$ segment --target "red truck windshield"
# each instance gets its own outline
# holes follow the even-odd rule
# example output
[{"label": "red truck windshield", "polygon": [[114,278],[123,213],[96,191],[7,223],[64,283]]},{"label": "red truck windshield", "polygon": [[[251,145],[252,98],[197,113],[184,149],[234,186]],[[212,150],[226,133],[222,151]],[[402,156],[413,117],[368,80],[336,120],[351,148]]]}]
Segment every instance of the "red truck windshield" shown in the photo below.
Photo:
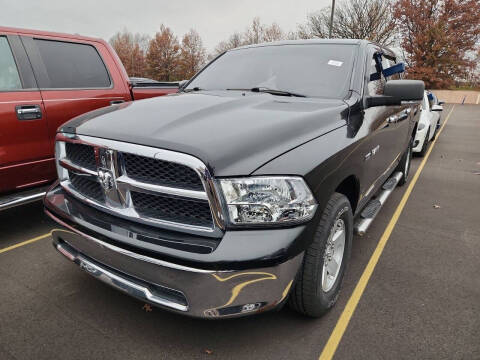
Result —
[{"label": "red truck windshield", "polygon": [[293,45],[263,46],[234,50],[227,52],[212,63],[193,80],[186,89],[218,90],[264,88],[281,90],[313,97],[334,98],[343,98],[348,90],[353,61],[357,45],[329,44],[299,44]]}]

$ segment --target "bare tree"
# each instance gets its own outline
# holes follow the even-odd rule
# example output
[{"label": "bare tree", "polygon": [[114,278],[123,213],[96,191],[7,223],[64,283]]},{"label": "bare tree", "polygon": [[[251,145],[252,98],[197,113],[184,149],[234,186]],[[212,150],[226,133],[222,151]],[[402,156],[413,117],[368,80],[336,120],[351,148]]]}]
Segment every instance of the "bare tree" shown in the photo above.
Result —
[{"label": "bare tree", "polygon": [[235,32],[226,40],[220,42],[215,48],[214,52],[215,54],[219,54],[226,51],[243,45],[242,34]]},{"label": "bare tree", "polygon": [[274,23],[267,25],[261,23],[260,18],[255,17],[250,25],[242,33],[236,32],[231,35],[228,39],[219,43],[216,47],[213,54],[208,57],[211,58],[222,52],[241,46],[281,40],[287,38],[294,37],[291,34],[287,35],[284,33],[278,24]]},{"label": "bare tree", "polygon": [[264,28],[263,38],[263,42],[269,42],[282,40],[286,38],[288,38],[287,37],[282,30],[278,24],[274,23],[271,24],[271,25]]},{"label": "bare tree", "polygon": [[[338,5],[335,11],[332,30],[332,37],[339,38],[367,39],[383,45],[392,45],[395,39],[396,29],[396,23],[393,13],[393,0],[345,0]],[[298,37],[303,38],[328,38],[330,21],[331,9],[329,6],[316,13],[308,14],[307,23],[298,27]]]},{"label": "bare tree", "polygon": [[252,21],[251,25],[246,29],[242,36],[243,38],[243,43],[248,45],[281,40],[285,38],[285,36],[278,24],[274,23],[268,25],[262,24],[259,17],[255,17]]}]

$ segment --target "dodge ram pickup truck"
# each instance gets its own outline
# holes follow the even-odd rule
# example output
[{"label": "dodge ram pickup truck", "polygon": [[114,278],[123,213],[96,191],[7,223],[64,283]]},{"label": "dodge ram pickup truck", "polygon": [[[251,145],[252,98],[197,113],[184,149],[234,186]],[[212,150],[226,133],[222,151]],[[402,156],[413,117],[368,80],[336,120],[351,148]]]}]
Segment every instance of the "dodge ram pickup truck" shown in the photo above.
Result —
[{"label": "dodge ram pickup truck", "polygon": [[178,91],[178,84],[140,81],[130,82],[124,67],[113,49],[105,41],[82,36],[0,27],[0,210],[41,199],[45,193],[44,185],[52,183],[56,177],[54,158],[54,142],[56,131],[59,126],[77,115],[112,104],[163,95]]},{"label": "dodge ram pickup truck", "polygon": [[363,40],[299,40],[241,47],[224,53],[212,61],[184,86],[178,94],[103,108],[73,119],[60,128],[56,137],[56,162],[59,181],[50,188],[44,200],[45,212],[62,227],[52,232],[54,247],[67,258],[95,277],[128,294],[159,307],[201,318],[235,317],[279,308],[286,303],[301,313],[314,317],[323,315],[336,301],[347,266],[354,232],[363,234],[397,184],[405,184],[409,173],[412,145],[424,88],[422,81],[396,79],[394,70],[401,67],[390,50]]}]

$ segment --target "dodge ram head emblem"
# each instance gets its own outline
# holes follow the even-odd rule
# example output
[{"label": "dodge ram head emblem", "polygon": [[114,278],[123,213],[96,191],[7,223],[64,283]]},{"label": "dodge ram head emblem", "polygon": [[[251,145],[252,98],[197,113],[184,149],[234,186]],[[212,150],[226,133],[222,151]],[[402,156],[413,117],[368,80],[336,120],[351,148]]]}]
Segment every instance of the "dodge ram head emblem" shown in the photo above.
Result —
[{"label": "dodge ram head emblem", "polygon": [[114,185],[113,175],[110,171],[102,169],[98,169],[98,176],[99,180],[105,191],[108,191],[112,189]]}]

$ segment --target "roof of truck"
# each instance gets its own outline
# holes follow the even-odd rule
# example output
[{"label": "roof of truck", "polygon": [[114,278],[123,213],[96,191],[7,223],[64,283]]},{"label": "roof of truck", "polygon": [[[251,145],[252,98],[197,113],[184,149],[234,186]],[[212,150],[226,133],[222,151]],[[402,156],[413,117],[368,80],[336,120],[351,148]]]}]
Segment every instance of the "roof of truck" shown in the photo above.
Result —
[{"label": "roof of truck", "polygon": [[228,50],[231,51],[242,49],[260,47],[274,46],[289,45],[297,45],[320,44],[330,44],[353,45],[360,45],[373,44],[382,48],[387,54],[391,56],[396,57],[395,52],[388,48],[371,41],[363,39],[325,39],[319,38],[317,39],[311,39],[289,40],[284,40],[264,43],[247,45],[241,46],[234,49]]},{"label": "roof of truck", "polygon": [[289,45],[312,44],[338,44],[357,45],[363,42],[367,43],[367,40],[353,39],[300,39],[298,40],[283,40],[271,42],[256,44],[247,45],[236,48],[237,49],[256,47],[268,46]]},{"label": "roof of truck", "polygon": [[77,34],[71,34],[55,32],[38,30],[17,28],[11,27],[6,27],[0,26],[0,33],[6,33],[31,36],[40,35],[38,36],[52,37],[63,38],[75,40],[81,40],[101,42],[105,42],[103,39],[92,37],[85,36]]}]

